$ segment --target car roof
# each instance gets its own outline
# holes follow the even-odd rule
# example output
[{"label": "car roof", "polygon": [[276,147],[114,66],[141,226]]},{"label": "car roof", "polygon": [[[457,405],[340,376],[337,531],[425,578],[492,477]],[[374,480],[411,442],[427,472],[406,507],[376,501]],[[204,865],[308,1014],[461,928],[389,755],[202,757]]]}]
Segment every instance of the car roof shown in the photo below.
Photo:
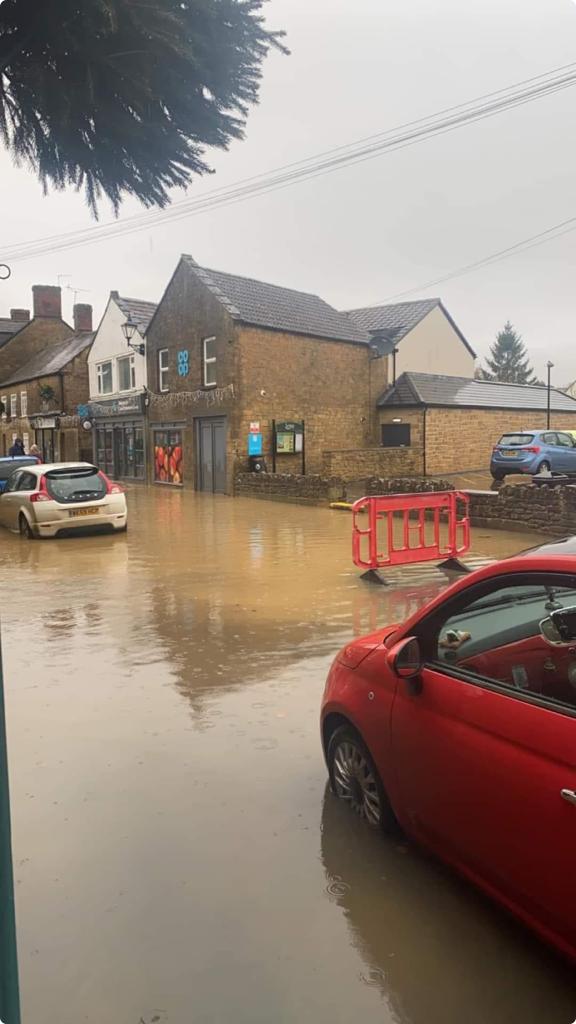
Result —
[{"label": "car roof", "polygon": [[17,455],[15,456],[4,456],[0,457],[0,463],[4,463],[23,462],[29,461],[33,463],[37,463],[37,458],[33,455]]}]

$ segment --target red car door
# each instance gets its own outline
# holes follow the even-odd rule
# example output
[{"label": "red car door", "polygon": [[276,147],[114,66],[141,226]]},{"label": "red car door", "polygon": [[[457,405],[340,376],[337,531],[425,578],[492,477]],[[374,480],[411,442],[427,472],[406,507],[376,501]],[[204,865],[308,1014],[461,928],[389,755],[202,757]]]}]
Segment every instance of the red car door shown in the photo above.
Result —
[{"label": "red car door", "polygon": [[430,621],[423,620],[420,639],[429,649],[420,687],[400,680],[392,713],[392,746],[400,799],[398,809],[406,829],[467,873],[572,956],[576,956],[576,688],[576,648],[552,648],[541,636],[538,623],[549,614],[550,605],[576,607],[576,580],[556,575],[543,584],[511,576],[484,584],[480,597],[465,592]]}]

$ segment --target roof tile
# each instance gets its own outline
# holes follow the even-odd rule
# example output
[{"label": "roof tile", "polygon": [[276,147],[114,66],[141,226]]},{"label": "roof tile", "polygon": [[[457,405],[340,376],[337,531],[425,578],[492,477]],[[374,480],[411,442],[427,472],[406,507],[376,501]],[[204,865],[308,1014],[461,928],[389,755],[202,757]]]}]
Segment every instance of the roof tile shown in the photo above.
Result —
[{"label": "roof tile", "polygon": [[57,373],[61,370],[74,358],[91,345],[96,332],[78,332],[60,343],[51,345],[46,349],[34,356],[23,365],[11,376],[2,382],[2,387]]},{"label": "roof tile", "polygon": [[302,292],[227,273],[199,267],[191,257],[184,255],[183,260],[224,305],[232,318],[253,325],[322,338],[366,344],[371,341],[369,333],[343,313],[339,312],[316,295]]}]

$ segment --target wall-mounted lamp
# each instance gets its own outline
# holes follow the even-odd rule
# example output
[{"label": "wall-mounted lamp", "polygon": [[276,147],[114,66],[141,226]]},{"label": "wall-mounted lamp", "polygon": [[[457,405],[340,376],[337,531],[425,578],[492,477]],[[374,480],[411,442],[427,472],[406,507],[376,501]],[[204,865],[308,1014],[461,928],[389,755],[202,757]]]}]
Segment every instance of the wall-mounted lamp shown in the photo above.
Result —
[{"label": "wall-mounted lamp", "polygon": [[143,342],[135,343],[133,341],[134,336],[138,330],[137,325],[132,319],[130,312],[126,320],[122,326],[122,330],[128,346],[130,348],[135,352],[143,356],[145,353],[145,346]]}]

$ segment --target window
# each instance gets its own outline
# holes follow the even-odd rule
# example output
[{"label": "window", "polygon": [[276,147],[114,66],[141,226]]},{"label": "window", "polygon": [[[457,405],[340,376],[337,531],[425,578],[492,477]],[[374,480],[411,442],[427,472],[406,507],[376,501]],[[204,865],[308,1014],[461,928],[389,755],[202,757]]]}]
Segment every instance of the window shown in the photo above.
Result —
[{"label": "window", "polygon": [[17,415],[17,395],[13,393],[10,397],[10,414],[11,418],[15,418]]},{"label": "window", "polygon": [[79,503],[87,501],[94,501],[103,499],[107,493],[105,481],[98,471],[88,470],[74,470],[69,472],[57,470],[46,474],[46,482],[48,494],[56,501],[60,503]]},{"label": "window", "polygon": [[118,373],[118,390],[121,392],[130,390],[136,388],[135,365],[134,355],[131,355],[117,359]]},{"label": "window", "polygon": [[20,475],[15,489],[19,491],[35,491],[37,488],[37,478],[34,474],[23,472]]},{"label": "window", "polygon": [[381,430],[382,444],[383,447],[410,447],[411,443],[411,425],[408,423],[393,423],[391,424],[382,424]]},{"label": "window", "polygon": [[205,387],[212,387],[216,386],[216,337],[203,338],[203,383]]},{"label": "window", "polygon": [[8,409],[8,399],[6,395],[1,396],[2,409],[3,407],[2,415],[2,419],[5,420],[7,419]]},{"label": "window", "polygon": [[574,442],[572,438],[568,434],[564,433],[557,433],[557,441],[558,445],[563,447],[570,448],[574,448]]},{"label": "window", "polygon": [[180,430],[163,430],[154,432],[154,481],[164,483],[181,485],[183,481],[183,474],[184,470],[183,463],[182,434]]},{"label": "window", "polygon": [[169,360],[169,349],[162,349],[158,351],[158,384],[160,392],[165,392],[169,390],[168,380]]},{"label": "window", "polygon": [[20,413],[23,418],[27,416],[27,391],[22,391],[20,395]]},{"label": "window", "polygon": [[496,684],[525,699],[530,696],[576,708],[576,678],[573,646],[555,646],[544,637],[541,625],[554,610],[576,608],[576,577],[554,574],[535,574],[530,576],[516,577],[517,583],[492,581],[474,588],[475,596],[455,598],[448,613],[445,608],[433,613],[427,621],[421,640],[431,661],[462,674],[465,681],[487,685]]},{"label": "window", "polygon": [[557,433],[547,433],[542,435],[543,442],[547,445],[556,446],[558,443]]},{"label": "window", "polygon": [[28,453],[30,443],[29,440],[29,434],[25,432],[22,436],[23,443],[25,452]]},{"label": "window", "polygon": [[98,394],[109,394],[113,392],[112,373],[112,361],[107,361],[97,365],[97,380]]},{"label": "window", "polygon": [[534,434],[505,434],[500,439],[498,443],[499,445],[508,446],[523,446],[531,444],[534,439]]}]

